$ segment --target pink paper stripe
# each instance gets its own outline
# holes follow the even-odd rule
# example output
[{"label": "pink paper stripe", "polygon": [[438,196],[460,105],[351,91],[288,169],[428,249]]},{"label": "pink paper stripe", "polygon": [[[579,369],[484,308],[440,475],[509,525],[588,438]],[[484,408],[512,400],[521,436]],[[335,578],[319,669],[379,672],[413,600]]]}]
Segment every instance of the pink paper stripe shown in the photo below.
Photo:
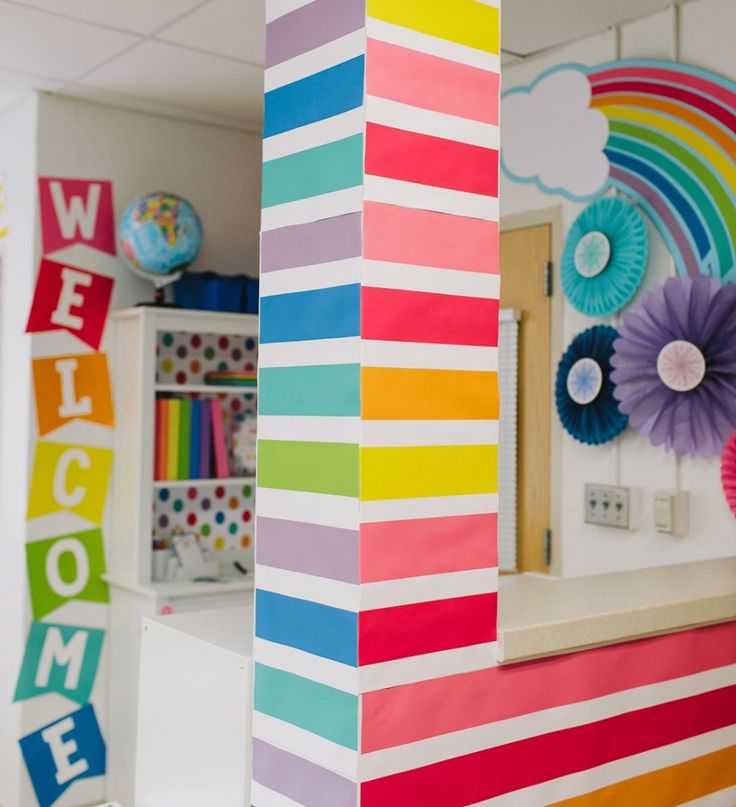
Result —
[{"label": "pink paper stripe", "polygon": [[498,248],[499,244],[499,223],[367,201],[364,206],[364,258],[372,260],[485,273],[499,274]]},{"label": "pink paper stripe", "polygon": [[376,40],[369,38],[367,48],[367,94],[434,111],[495,125],[498,124],[499,74]]},{"label": "pink paper stripe", "polygon": [[497,514],[485,514],[361,524],[360,532],[361,557],[360,561],[361,581],[365,583],[484,568],[497,567],[497,545],[496,540]]},{"label": "pink paper stripe", "polygon": [[494,668],[371,692],[363,695],[362,748],[363,753],[396,746],[559,706],[586,701],[616,692],[669,680],[736,663],[736,622],[735,622],[520,664]]}]

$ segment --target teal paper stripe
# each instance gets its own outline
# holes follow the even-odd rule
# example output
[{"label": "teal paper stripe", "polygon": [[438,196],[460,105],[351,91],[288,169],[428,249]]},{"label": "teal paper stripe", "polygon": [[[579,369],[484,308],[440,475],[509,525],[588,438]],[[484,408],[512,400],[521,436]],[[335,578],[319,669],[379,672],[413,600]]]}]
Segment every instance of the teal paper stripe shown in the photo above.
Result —
[{"label": "teal paper stripe", "polygon": [[266,162],[263,167],[263,208],[359,186],[363,180],[363,135],[359,134],[291,155]]},{"label": "teal paper stripe", "polygon": [[256,662],[255,667],[254,706],[255,710],[286,722],[352,750],[358,750],[358,697],[350,694]]},{"label": "teal paper stripe", "polygon": [[260,415],[285,416],[360,416],[360,366],[356,364],[335,365],[265,368],[261,370],[259,381],[259,411]]}]

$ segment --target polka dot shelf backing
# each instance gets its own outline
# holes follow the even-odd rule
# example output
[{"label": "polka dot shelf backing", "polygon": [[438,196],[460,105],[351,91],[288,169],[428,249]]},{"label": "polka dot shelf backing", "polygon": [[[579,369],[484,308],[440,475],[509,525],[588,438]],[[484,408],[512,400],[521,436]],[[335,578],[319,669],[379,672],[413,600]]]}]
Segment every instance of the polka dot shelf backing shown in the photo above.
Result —
[{"label": "polka dot shelf backing", "polygon": [[158,384],[204,385],[207,372],[222,371],[255,371],[257,364],[257,340],[253,337],[239,337],[210,334],[198,334],[164,331],[157,334],[157,375],[156,380]]}]

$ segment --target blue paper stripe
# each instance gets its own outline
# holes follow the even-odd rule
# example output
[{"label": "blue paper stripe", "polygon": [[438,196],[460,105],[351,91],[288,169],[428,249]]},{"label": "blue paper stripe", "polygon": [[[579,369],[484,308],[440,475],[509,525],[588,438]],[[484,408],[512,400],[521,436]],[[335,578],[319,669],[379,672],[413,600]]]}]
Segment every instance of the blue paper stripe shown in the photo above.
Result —
[{"label": "blue paper stripe", "polygon": [[358,336],[360,332],[360,283],[342,286],[265,297],[261,299],[261,343],[300,341]]},{"label": "blue paper stripe", "polygon": [[264,138],[285,132],[341,114],[361,106],[363,102],[365,59],[363,55],[266,93],[265,104]]},{"label": "blue paper stripe", "polygon": [[255,635],[265,640],[288,646],[351,666],[357,667],[357,613],[343,610],[258,589],[256,593],[255,624]]}]

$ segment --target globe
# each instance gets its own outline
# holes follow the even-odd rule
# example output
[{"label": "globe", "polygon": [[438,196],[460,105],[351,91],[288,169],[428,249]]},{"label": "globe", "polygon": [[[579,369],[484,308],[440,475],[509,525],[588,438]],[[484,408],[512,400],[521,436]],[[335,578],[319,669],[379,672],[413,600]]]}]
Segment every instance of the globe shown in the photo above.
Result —
[{"label": "globe", "polygon": [[202,245],[202,227],[200,219],[193,207],[187,200],[173,193],[159,191],[135,197],[123,214],[119,230],[120,245],[124,259],[133,272],[143,276],[153,282],[157,290],[178,278],[182,272],[196,259]]}]

